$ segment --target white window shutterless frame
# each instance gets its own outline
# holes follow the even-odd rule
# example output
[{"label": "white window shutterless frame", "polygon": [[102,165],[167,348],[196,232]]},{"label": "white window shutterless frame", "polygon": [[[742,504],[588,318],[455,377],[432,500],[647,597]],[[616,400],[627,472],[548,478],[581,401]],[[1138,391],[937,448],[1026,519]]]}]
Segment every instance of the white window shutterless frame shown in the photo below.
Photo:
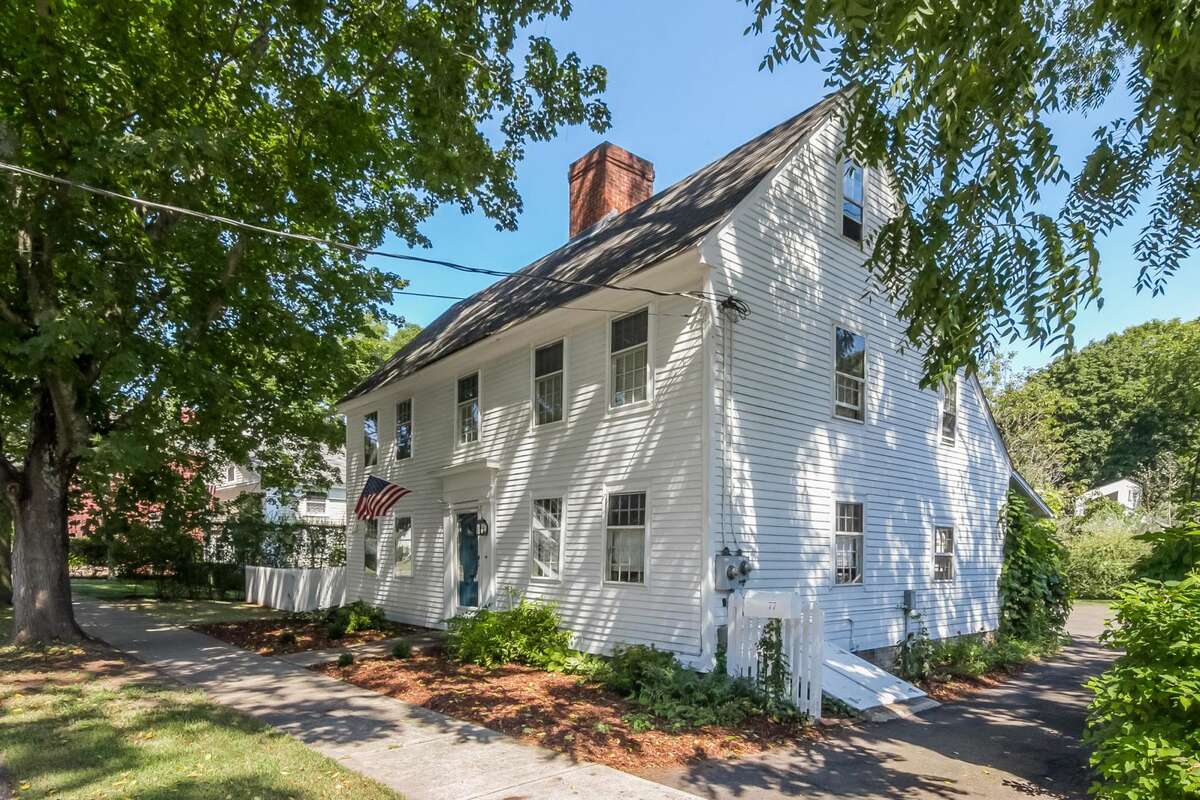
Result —
[{"label": "white window shutterless frame", "polygon": [[861,165],[849,158],[842,158],[840,164],[841,211],[840,220],[842,236],[859,245],[863,244],[865,225],[865,170]]},{"label": "white window shutterless frame", "polygon": [[480,372],[477,371],[457,378],[455,385],[456,409],[455,414],[455,446],[464,446],[476,443],[481,439],[481,387]]},{"label": "white window shutterless frame", "polygon": [[864,584],[865,558],[865,504],[859,501],[847,500],[836,500],[834,506],[833,561],[833,586],[852,586]]},{"label": "white window shutterless frame", "polygon": [[942,386],[940,392],[941,409],[940,414],[940,439],[943,444],[953,446],[956,442],[958,427],[958,419],[959,395],[958,382],[955,377],[951,377]]},{"label": "white window shutterless frame", "polygon": [[413,401],[411,397],[396,403],[395,448],[395,457],[397,461],[409,459],[413,456]]},{"label": "white window shutterless frame", "polygon": [[649,402],[653,392],[652,375],[650,311],[648,307],[611,319],[608,328],[609,359],[608,376],[608,408],[612,410],[633,406]]},{"label": "white window shutterless frame", "polygon": [[955,528],[951,525],[937,525],[934,529],[934,550],[933,581],[938,582],[945,582],[952,581],[955,576]]},{"label": "white window shutterless frame", "polygon": [[564,495],[556,494],[551,496],[535,497],[531,499],[531,554],[530,573],[532,578],[557,581],[561,579],[563,542],[566,509]]},{"label": "white window shutterless frame", "polygon": [[610,492],[607,496],[605,506],[605,548],[604,581],[611,584],[632,585],[646,585],[648,542],[648,494],[644,491]]},{"label": "white window shutterless frame", "polygon": [[378,412],[374,411],[364,415],[362,424],[363,438],[363,463],[365,467],[375,466],[378,462],[379,446]]},{"label": "white window shutterless frame", "polygon": [[566,412],[566,393],[565,372],[567,352],[565,340],[560,340],[534,348],[532,356],[532,406],[534,427],[542,427],[564,421]]},{"label": "white window shutterless frame", "polygon": [[833,328],[833,396],[835,416],[857,422],[864,422],[867,403],[867,341],[864,333],[838,322]]}]

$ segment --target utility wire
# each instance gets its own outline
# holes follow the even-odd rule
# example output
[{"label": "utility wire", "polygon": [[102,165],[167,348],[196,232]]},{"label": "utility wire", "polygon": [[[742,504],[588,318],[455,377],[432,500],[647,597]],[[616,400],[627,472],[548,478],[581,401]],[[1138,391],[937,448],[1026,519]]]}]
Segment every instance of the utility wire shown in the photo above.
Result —
[{"label": "utility wire", "polygon": [[[405,296],[451,300],[467,300],[472,298],[466,297],[399,290],[395,294],[401,296]],[[556,306],[561,309],[595,312],[610,314],[625,314],[627,310],[594,308],[569,305]],[[659,312],[650,312],[645,312],[654,316],[664,316],[690,318],[690,314]],[[502,301],[498,300],[481,300],[480,302],[498,303]]]},{"label": "utility wire", "polygon": [[469,266],[449,261],[367,248],[338,240],[271,228],[223,216],[132,196],[0,161],[0,170],[43,180],[109,198],[120,200],[141,206],[200,219],[252,232],[320,245],[329,248],[360,254],[440,266],[463,272],[596,289],[609,289],[632,292],[640,292],[662,297],[680,297],[708,302],[720,302],[715,298],[706,297],[702,292],[671,291],[603,283],[594,283],[519,272],[509,272]]}]

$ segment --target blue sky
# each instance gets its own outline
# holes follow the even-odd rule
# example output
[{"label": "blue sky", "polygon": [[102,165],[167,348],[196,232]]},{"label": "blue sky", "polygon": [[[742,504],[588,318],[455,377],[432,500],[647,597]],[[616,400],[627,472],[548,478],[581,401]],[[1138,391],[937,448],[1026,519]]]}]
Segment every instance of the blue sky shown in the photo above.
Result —
[{"label": "blue sky", "polygon": [[[576,50],[586,62],[606,65],[609,77],[605,99],[612,113],[612,128],[602,137],[585,128],[567,128],[552,142],[530,145],[518,172],[518,188],[525,204],[517,232],[498,232],[482,214],[464,215],[456,208],[444,208],[422,228],[434,246],[420,254],[472,265],[507,270],[518,269],[567,240],[567,165],[605,138],[655,163],[656,187],[661,189],[802,109],[827,92],[818,64],[791,64],[773,73],[757,71],[767,41],[742,34],[751,17],[750,9],[735,0],[609,0],[578,3],[569,21],[538,24],[531,32],[550,36],[561,50]],[[1170,283],[1166,295],[1156,298],[1133,291],[1137,270],[1131,251],[1139,227],[1137,219],[1103,243],[1105,307],[1082,310],[1078,319],[1078,345],[1148,319],[1200,316],[1200,274],[1196,256]],[[432,266],[378,263],[410,280],[410,291],[462,296],[484,287],[491,280]],[[1066,118],[1057,121],[1055,132],[1069,169],[1090,149],[1092,121]],[[453,301],[398,297],[393,310],[415,323],[426,325]],[[1018,367],[1039,366],[1051,358],[1052,352],[1016,344]],[[1103,113],[1122,110],[1126,100],[1118,97]],[[390,239],[386,249],[405,250],[404,243]]]}]

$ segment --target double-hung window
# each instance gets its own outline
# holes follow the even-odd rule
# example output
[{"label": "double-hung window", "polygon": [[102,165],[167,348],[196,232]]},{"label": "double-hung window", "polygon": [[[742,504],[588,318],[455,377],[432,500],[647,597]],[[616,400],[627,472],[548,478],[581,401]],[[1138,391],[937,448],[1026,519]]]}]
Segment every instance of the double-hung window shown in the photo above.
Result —
[{"label": "double-hung window", "polygon": [[844,159],[842,165],[842,234],[853,241],[861,243],[863,239],[864,183],[863,167],[850,159]]},{"label": "double-hung window", "polygon": [[936,526],[934,541],[934,581],[951,581],[954,577],[954,529],[950,526]]},{"label": "double-hung window", "polygon": [[395,456],[397,460],[408,459],[412,457],[413,434],[412,399],[407,399],[396,403]]},{"label": "double-hung window", "polygon": [[531,573],[533,577],[553,579],[560,579],[563,520],[563,497],[552,498],[537,498],[533,499],[531,534],[531,548],[532,556]]},{"label": "double-hung window", "polygon": [[364,573],[371,575],[377,575],[378,559],[378,520],[363,520],[364,533],[363,568]]},{"label": "double-hung window", "polygon": [[838,326],[835,331],[834,347],[835,351],[835,415],[858,421],[864,421],[865,417],[866,395],[865,376],[866,365],[865,338],[860,334]]},{"label": "double-hung window", "polygon": [[848,502],[836,502],[836,509],[834,555],[834,581],[836,585],[851,585],[863,583],[864,551],[864,508],[862,503]]},{"label": "double-hung window", "polygon": [[611,387],[610,406],[615,408],[643,402],[648,399],[648,354],[648,310],[644,309],[611,321],[610,329],[611,375]]},{"label": "double-hung window", "polygon": [[957,429],[958,386],[955,378],[951,377],[942,385],[941,434],[941,440],[945,445],[955,445]]},{"label": "double-hung window", "polygon": [[644,492],[610,494],[608,498],[606,544],[606,579],[611,582],[639,584],[645,584],[646,497]]},{"label": "double-hung window", "polygon": [[378,412],[371,412],[363,417],[363,459],[364,466],[373,466],[378,463],[379,443]]},{"label": "double-hung window", "polygon": [[564,343],[560,341],[538,348],[534,352],[534,408],[536,425],[544,425],[562,421],[564,414]]},{"label": "double-hung window", "polygon": [[457,384],[457,433],[456,440],[458,444],[467,444],[477,442],[480,437],[479,374],[474,373],[458,379]]},{"label": "double-hung window", "polygon": [[393,561],[393,575],[403,577],[410,577],[413,573],[412,519],[406,516],[395,518],[395,539]]},{"label": "double-hung window", "polygon": [[324,516],[326,512],[326,507],[327,495],[322,492],[307,492],[305,496],[305,514],[312,516]]}]

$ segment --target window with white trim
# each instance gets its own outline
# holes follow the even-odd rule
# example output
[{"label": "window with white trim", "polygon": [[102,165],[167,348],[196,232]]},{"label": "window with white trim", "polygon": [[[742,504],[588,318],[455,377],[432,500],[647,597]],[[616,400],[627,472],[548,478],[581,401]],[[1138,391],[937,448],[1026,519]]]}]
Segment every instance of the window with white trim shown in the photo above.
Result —
[{"label": "window with white trim", "polygon": [[836,502],[836,512],[834,554],[834,581],[836,585],[848,585],[861,584],[863,580],[864,552],[865,539],[864,528],[864,508],[862,503],[850,502]]},{"label": "window with white trim", "polygon": [[561,496],[551,498],[537,498],[533,499],[531,533],[531,551],[532,555],[531,572],[532,577],[552,579],[556,580],[560,578],[564,504]]},{"label": "window with white trim", "polygon": [[646,498],[645,492],[612,494],[608,495],[606,542],[606,580],[618,583],[645,584]]},{"label": "window with white trim", "polygon": [[326,514],[327,500],[327,495],[323,492],[307,492],[305,496],[305,514],[312,516],[322,516]]},{"label": "window with white trim", "polygon": [[958,415],[957,411],[958,405],[958,386],[956,378],[951,377],[942,385],[941,396],[941,409],[940,422],[942,443],[954,446],[956,439]]},{"label": "window with white trim", "polygon": [[480,435],[479,376],[478,372],[458,379],[457,384],[457,431],[456,440],[458,444],[466,444],[478,442]]},{"label": "window with white trim", "polygon": [[227,467],[226,478],[226,482],[231,484],[235,482],[236,476],[236,468],[233,464]]},{"label": "window with white trim", "polygon": [[934,581],[951,581],[954,577],[954,529],[950,526],[936,526],[934,540]]},{"label": "window with white trim", "polygon": [[378,520],[366,520],[362,522],[364,528],[363,545],[363,572],[370,575],[377,575],[378,557]]},{"label": "window with white trim", "polygon": [[534,352],[534,376],[533,399],[536,425],[544,425],[562,421],[564,413],[564,345],[563,340],[537,348]]},{"label": "window with white trim", "polygon": [[412,410],[412,398],[400,401],[396,405],[395,456],[397,461],[412,458],[413,427]]},{"label": "window with white trim", "polygon": [[413,557],[412,524],[411,517],[396,517],[394,525],[395,531],[395,540],[393,558],[393,575],[401,577],[411,577],[413,573]]},{"label": "window with white trim", "polygon": [[643,309],[612,321],[610,327],[611,391],[610,406],[615,408],[642,402],[648,400],[648,309]]},{"label": "window with white trim", "polygon": [[363,459],[364,466],[372,466],[377,464],[378,458],[379,433],[378,428],[378,412],[371,412],[363,417]]},{"label": "window with white trim", "polygon": [[835,415],[858,421],[864,421],[866,400],[865,381],[865,340],[863,335],[839,326],[835,328],[834,348],[835,352]]},{"label": "window with white trim", "polygon": [[842,168],[842,235],[860,244],[863,240],[864,180],[864,172],[862,167],[851,159],[843,159]]}]

